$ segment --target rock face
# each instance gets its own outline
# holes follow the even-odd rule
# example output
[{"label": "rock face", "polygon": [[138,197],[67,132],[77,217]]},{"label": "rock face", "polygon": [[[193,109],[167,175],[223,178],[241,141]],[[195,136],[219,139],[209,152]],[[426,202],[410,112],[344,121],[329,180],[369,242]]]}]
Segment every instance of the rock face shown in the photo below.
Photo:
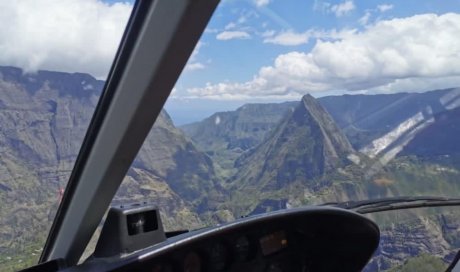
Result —
[{"label": "rock face", "polygon": [[[373,157],[389,152],[394,153],[393,157],[412,141],[416,135],[434,122],[445,118],[453,119],[458,112],[453,110],[460,106],[460,88],[453,88],[420,93],[403,93],[372,95],[347,95],[322,97],[317,99],[332,117],[354,147]],[[181,127],[197,144],[202,149],[223,166],[229,168],[242,152],[258,145],[271,134],[288,110],[294,108],[297,103],[291,102],[276,104],[248,104],[234,111],[217,113],[202,121]],[[438,129],[436,125],[424,132],[424,135],[433,134],[435,130],[442,139],[442,128]],[[419,154],[426,151],[417,151],[412,144],[403,154]],[[457,149],[458,145],[439,149]],[[416,142],[425,142],[421,135]],[[457,135],[454,131],[449,135]],[[423,147],[423,143],[416,146]],[[450,128],[454,124],[450,122]]]},{"label": "rock face", "polygon": [[347,139],[336,125],[330,116],[312,96],[306,94],[297,106],[278,126],[274,131],[262,144],[246,153],[237,160],[236,165],[240,170],[234,178],[236,184],[244,188],[248,186],[265,190],[279,189],[294,181],[305,181],[320,176],[345,162],[345,158],[354,151]]},{"label": "rock face", "polygon": [[[13,252],[19,248],[34,242],[42,246],[60,200],[61,191],[65,187],[97,102],[104,83],[86,74],[75,74],[41,71],[35,74],[24,74],[20,69],[9,67],[0,67],[0,161],[0,200],[2,204],[0,211],[0,253],[8,251]],[[214,184],[218,182],[212,162],[208,156],[197,149],[182,131],[175,128],[167,113],[163,111],[158,118],[143,147],[124,180],[115,198],[115,202],[145,200],[153,202],[160,207],[167,229],[193,228],[202,225],[197,214],[203,206],[210,207],[222,196]]]},{"label": "rock face", "polygon": [[433,120],[428,126],[419,133],[405,146],[400,155],[436,156],[439,155],[451,155],[460,154],[460,146],[458,138],[460,134],[460,108],[456,108],[434,115]]},{"label": "rock face", "polygon": [[277,104],[247,104],[234,111],[222,112],[216,113],[202,121],[182,126],[181,129],[197,144],[200,149],[205,151],[217,162],[224,168],[231,168],[235,159],[243,152],[259,144],[264,140],[268,133],[274,129],[285,115],[297,105],[297,102],[286,102]]},{"label": "rock face", "polygon": [[[166,112],[162,111],[116,195],[114,202],[153,201],[160,209],[166,229],[194,228],[206,223],[234,220],[238,216],[315,203],[405,195],[434,195],[457,196],[460,189],[457,179],[460,175],[459,124],[460,89],[450,89],[419,94],[401,94],[370,96],[348,96],[320,98],[319,102],[308,94],[299,102],[288,102],[280,104],[248,104],[233,112],[217,113],[201,122],[177,129]],[[20,252],[27,246],[34,245],[37,250],[42,246],[60,200],[60,193],[66,184],[104,83],[85,74],[71,74],[41,71],[35,74],[25,74],[19,69],[0,66],[0,222],[0,264],[4,255]],[[403,259],[425,251],[447,259],[452,255],[451,248],[460,248],[458,214],[427,217],[425,213],[417,213],[414,221],[399,221],[404,213],[398,213],[383,230],[383,243],[371,265],[379,270],[401,263]],[[368,157],[354,150],[347,137],[352,138],[353,145],[368,153]],[[400,155],[391,151],[402,142]],[[385,161],[381,154],[391,154],[391,160]]]},{"label": "rock face", "polygon": [[319,99],[321,103],[331,115],[356,149],[360,149],[368,145],[373,141],[397,129],[401,124],[411,119],[426,120],[441,112],[451,110],[460,106],[460,88],[454,88],[420,93],[403,93],[372,95],[348,95],[323,97]]},{"label": "rock face", "polygon": [[[435,212],[433,210],[425,211],[425,214],[416,214],[409,212],[391,212],[387,216],[399,217],[400,221],[389,223],[381,223],[381,239],[380,244],[373,258],[364,271],[384,271],[396,266],[403,264],[415,256],[422,256],[426,254],[445,261],[440,263],[448,263],[452,261],[460,246],[460,238],[458,234],[460,227],[460,222],[459,213],[455,209],[443,208]],[[401,271],[397,269],[390,271]]]},{"label": "rock face", "polygon": [[88,75],[45,72],[29,75],[24,74],[20,69],[9,67],[0,67],[0,182],[5,190],[0,190],[0,247],[1,252],[17,249],[35,242],[42,244],[60,199],[60,191],[67,181],[86,129],[89,122],[103,83]]},{"label": "rock face", "polygon": [[187,136],[180,130],[175,127],[167,113],[163,110],[155,122],[154,126],[143,145],[132,167],[146,170],[160,179],[166,181],[173,191],[177,193],[182,199],[192,203],[196,206],[213,206],[212,202],[218,200],[221,196],[219,189],[219,180],[214,170],[213,163],[209,157],[203,152],[198,150]]},{"label": "rock face", "polygon": [[204,150],[214,150],[222,145],[228,149],[233,149],[238,148],[245,150],[257,145],[264,139],[267,132],[271,131],[288,111],[296,106],[297,102],[287,102],[276,104],[247,104],[234,111],[222,112],[216,113],[202,121],[182,126],[180,127]]}]

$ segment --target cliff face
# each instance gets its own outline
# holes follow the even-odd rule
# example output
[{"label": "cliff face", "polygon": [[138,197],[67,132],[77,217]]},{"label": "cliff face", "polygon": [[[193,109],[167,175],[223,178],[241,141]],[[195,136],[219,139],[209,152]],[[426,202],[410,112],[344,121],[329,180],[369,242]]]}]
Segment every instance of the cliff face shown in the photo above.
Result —
[{"label": "cliff face", "polygon": [[460,134],[460,107],[456,107],[451,110],[434,115],[431,123],[427,125],[425,129],[421,130],[403,149],[400,155],[415,155],[427,157],[441,155],[456,155],[460,154],[460,145],[458,141],[458,138]]},{"label": "cliff face", "polygon": [[[166,112],[162,111],[116,195],[114,203],[141,201],[154,202],[160,209],[166,229],[191,229],[203,225],[202,220],[212,223],[232,220],[238,216],[303,205],[403,195],[432,195],[457,196],[459,191],[460,157],[458,153],[458,124],[459,88],[422,94],[399,94],[371,97],[365,96],[320,98],[322,105],[308,94],[297,103],[246,105],[233,112],[217,113],[201,122],[177,129]],[[84,74],[72,74],[41,71],[31,75],[11,67],[0,67],[0,211],[0,262],[5,254],[15,254],[31,244],[38,250],[42,245],[60,200],[60,191],[65,187],[104,83]],[[447,258],[452,248],[458,248],[458,216],[444,215],[427,217],[427,213],[416,214],[415,219],[409,223],[401,220],[402,212],[382,224],[383,243],[371,265],[379,270],[401,263],[403,259],[425,252],[433,252],[441,258]],[[375,149],[384,155],[400,142],[407,140],[407,144],[400,154],[389,152],[391,159],[372,153]],[[353,148],[346,136],[361,148],[376,143],[363,151],[369,150],[369,158]],[[408,126],[415,127],[408,133],[398,133]],[[426,121],[423,126],[417,126],[419,118]],[[390,142],[402,135],[402,140]]]},{"label": "cliff face", "polygon": [[214,151],[218,148],[229,150],[236,149],[246,150],[255,146],[263,140],[268,132],[275,128],[278,123],[287,112],[295,107],[297,103],[293,102],[286,102],[277,104],[246,104],[234,111],[222,112],[216,113],[202,121],[182,126],[180,128],[195,141],[203,150],[210,151]]},{"label": "cliff face", "polygon": [[345,162],[347,155],[354,152],[350,144],[329,115],[312,96],[306,95],[293,111],[283,120],[269,137],[257,147],[251,150],[238,159],[236,165],[240,170],[234,178],[234,184],[242,188],[249,187],[263,189],[278,189],[296,181],[301,181],[305,182],[309,179],[320,176]]},{"label": "cliff face", "polygon": [[[407,212],[389,212],[379,217],[383,220],[386,216],[387,223],[380,222],[381,232],[381,238],[380,245],[373,258],[364,271],[384,271],[391,268],[408,262],[415,256],[422,256],[426,255],[436,257],[441,263],[445,264],[444,270],[447,266],[446,264],[452,261],[460,244],[460,238],[457,233],[460,228],[460,220],[458,211],[453,208],[441,208],[436,211],[432,209],[423,211],[424,213],[411,211]],[[423,261],[418,260],[423,267]],[[396,269],[390,271],[402,271]],[[390,218],[393,222],[389,223]],[[415,271],[413,270],[404,270],[407,271]],[[400,220],[393,220],[396,218]]]},{"label": "cliff face", "polygon": [[[43,243],[60,200],[60,194],[65,187],[103,86],[103,82],[84,74],[75,74],[41,71],[35,74],[24,74],[20,69],[9,67],[0,67],[0,166],[0,200],[2,204],[0,208],[0,252],[11,251],[35,241],[39,244]],[[222,196],[214,184],[219,181],[214,172],[213,164],[209,157],[196,149],[194,145],[179,129],[175,128],[167,113],[163,111],[158,118],[142,149],[123,182],[115,198],[115,202],[145,200],[153,202],[160,207],[167,229],[192,228],[201,225],[197,212],[202,205],[210,206]]]},{"label": "cliff face", "polygon": [[44,242],[46,232],[49,228],[60,200],[60,192],[65,186],[85,132],[98,98],[103,83],[88,75],[45,72],[29,75],[23,74],[20,69],[9,67],[0,67],[0,188],[0,201],[3,205],[0,209],[0,251],[13,251],[28,244]]},{"label": "cliff face", "polygon": [[277,104],[273,103],[265,104],[246,104],[234,111],[222,112],[218,112],[207,118],[199,122],[181,126],[181,128],[197,145],[202,150],[212,157],[213,160],[225,169],[232,169],[234,162],[243,152],[260,144],[272,130],[274,130],[283,117],[298,104],[295,102],[286,102]]},{"label": "cliff face", "polygon": [[204,153],[198,150],[188,137],[180,130],[175,127],[167,113],[163,110],[155,122],[154,126],[143,145],[136,159],[133,164],[134,168],[144,169],[163,180],[184,200],[194,204],[195,207],[206,204],[209,208],[213,208],[213,202],[220,200],[222,197],[219,186],[220,182],[215,172],[212,160]]},{"label": "cliff face", "polygon": [[402,93],[371,95],[348,95],[323,97],[319,99],[320,103],[324,106],[334,119],[356,149],[364,148],[375,140],[394,134],[399,137],[406,131],[402,130],[398,135],[398,128],[402,128],[401,125],[415,120],[414,126],[424,120],[428,120],[434,116],[444,112],[452,110],[460,106],[460,88],[452,88],[450,89],[437,90],[421,93]]}]

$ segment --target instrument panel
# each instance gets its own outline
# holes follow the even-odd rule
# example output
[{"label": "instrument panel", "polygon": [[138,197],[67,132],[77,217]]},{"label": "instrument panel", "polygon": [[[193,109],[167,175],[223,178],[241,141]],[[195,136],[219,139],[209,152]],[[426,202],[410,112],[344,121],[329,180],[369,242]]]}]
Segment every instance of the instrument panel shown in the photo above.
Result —
[{"label": "instrument panel", "polygon": [[377,225],[370,220],[356,213],[336,208],[324,207],[310,207],[278,211],[241,219],[231,223],[184,233],[170,238],[163,242],[128,255],[108,258],[94,258],[76,267],[68,269],[68,271],[131,271],[166,272],[172,271],[183,272],[220,271],[265,271],[269,272],[282,271],[360,271],[366,264],[378,246],[380,234]]}]

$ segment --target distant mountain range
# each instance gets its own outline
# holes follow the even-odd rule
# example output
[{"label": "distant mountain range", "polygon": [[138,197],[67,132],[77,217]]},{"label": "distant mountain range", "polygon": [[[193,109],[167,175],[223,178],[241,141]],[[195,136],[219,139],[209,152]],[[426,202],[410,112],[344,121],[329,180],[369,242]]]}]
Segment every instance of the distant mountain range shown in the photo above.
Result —
[{"label": "distant mountain range", "polygon": [[445,155],[460,154],[460,106],[451,110],[437,113],[432,118],[431,124],[417,134],[404,148],[401,153],[401,155],[410,155],[412,154],[420,156]]},{"label": "distant mountain range", "polygon": [[[429,120],[440,113],[449,112],[453,109],[460,107],[460,88],[454,88],[421,93],[404,93],[369,95],[348,95],[320,97],[318,101],[324,107],[347,137],[355,149],[359,150],[371,144],[375,140],[382,138],[387,134],[395,130],[406,121]],[[286,115],[288,110],[296,107],[299,102],[287,102],[278,104],[247,104],[234,111],[216,113],[202,121],[180,126],[200,147],[214,155],[211,151],[216,150],[222,152],[242,152],[238,148],[246,150],[259,144],[265,138],[267,133],[273,130],[281,119]],[[239,142],[244,142],[244,144],[234,144]]]},{"label": "distant mountain range", "polygon": [[454,88],[420,93],[403,93],[372,95],[354,95],[332,96],[320,98],[321,104],[325,107],[352,142],[356,148],[360,148],[368,144],[373,140],[380,137],[396,128],[403,122],[421,114],[428,119],[434,115],[460,106],[460,89]]},{"label": "distant mountain range", "polygon": [[226,170],[233,168],[234,161],[245,151],[261,143],[270,132],[275,129],[278,124],[287,112],[294,109],[297,103],[287,102],[286,103],[254,104],[247,104],[234,111],[220,112],[216,113],[200,122],[185,125],[180,127],[187,135],[191,137],[198,147],[209,155],[222,167]]},{"label": "distant mountain range", "polygon": [[[148,200],[157,204],[161,211],[167,229],[183,229],[232,220],[245,215],[309,204],[402,195],[424,195],[428,194],[457,195],[460,191],[460,145],[458,139],[460,132],[460,89],[447,89],[423,93],[402,93],[379,95],[350,95],[325,97],[318,99],[306,94],[299,102],[260,104],[247,104],[234,111],[216,113],[202,121],[176,128],[166,111],[162,111],[116,195],[114,203]],[[0,202],[0,262],[3,255],[18,252],[27,244],[42,245],[60,200],[60,194],[68,179],[104,83],[86,74],[73,74],[43,71],[33,74],[27,74],[15,67],[0,67]],[[441,257],[450,253],[448,246],[457,242],[444,236],[433,238],[430,248],[441,241],[444,246],[436,253]],[[380,269],[401,261],[384,256],[373,264]],[[394,254],[413,252],[414,245],[399,244]],[[432,237],[433,231],[427,227],[420,230],[419,235],[412,238]],[[440,218],[429,219],[446,225]],[[401,233],[404,228],[395,228]]]}]

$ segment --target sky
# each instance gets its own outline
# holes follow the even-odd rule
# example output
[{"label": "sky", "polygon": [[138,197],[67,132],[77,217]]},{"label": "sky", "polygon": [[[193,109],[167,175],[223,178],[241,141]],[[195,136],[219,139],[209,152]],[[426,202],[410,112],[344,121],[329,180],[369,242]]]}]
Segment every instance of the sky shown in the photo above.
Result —
[{"label": "sky", "polygon": [[[317,96],[366,93],[418,92],[460,85],[460,0],[413,0],[397,1],[343,0],[335,1],[313,0],[222,0],[188,62],[169,99],[166,108],[176,123],[181,124],[199,120],[217,111],[232,110],[246,103],[275,102],[298,100],[307,93]],[[41,69],[59,71],[88,73],[100,79],[105,79],[133,5],[133,1],[63,0],[24,0],[10,1],[0,0],[0,64],[20,67],[30,73]]]}]

